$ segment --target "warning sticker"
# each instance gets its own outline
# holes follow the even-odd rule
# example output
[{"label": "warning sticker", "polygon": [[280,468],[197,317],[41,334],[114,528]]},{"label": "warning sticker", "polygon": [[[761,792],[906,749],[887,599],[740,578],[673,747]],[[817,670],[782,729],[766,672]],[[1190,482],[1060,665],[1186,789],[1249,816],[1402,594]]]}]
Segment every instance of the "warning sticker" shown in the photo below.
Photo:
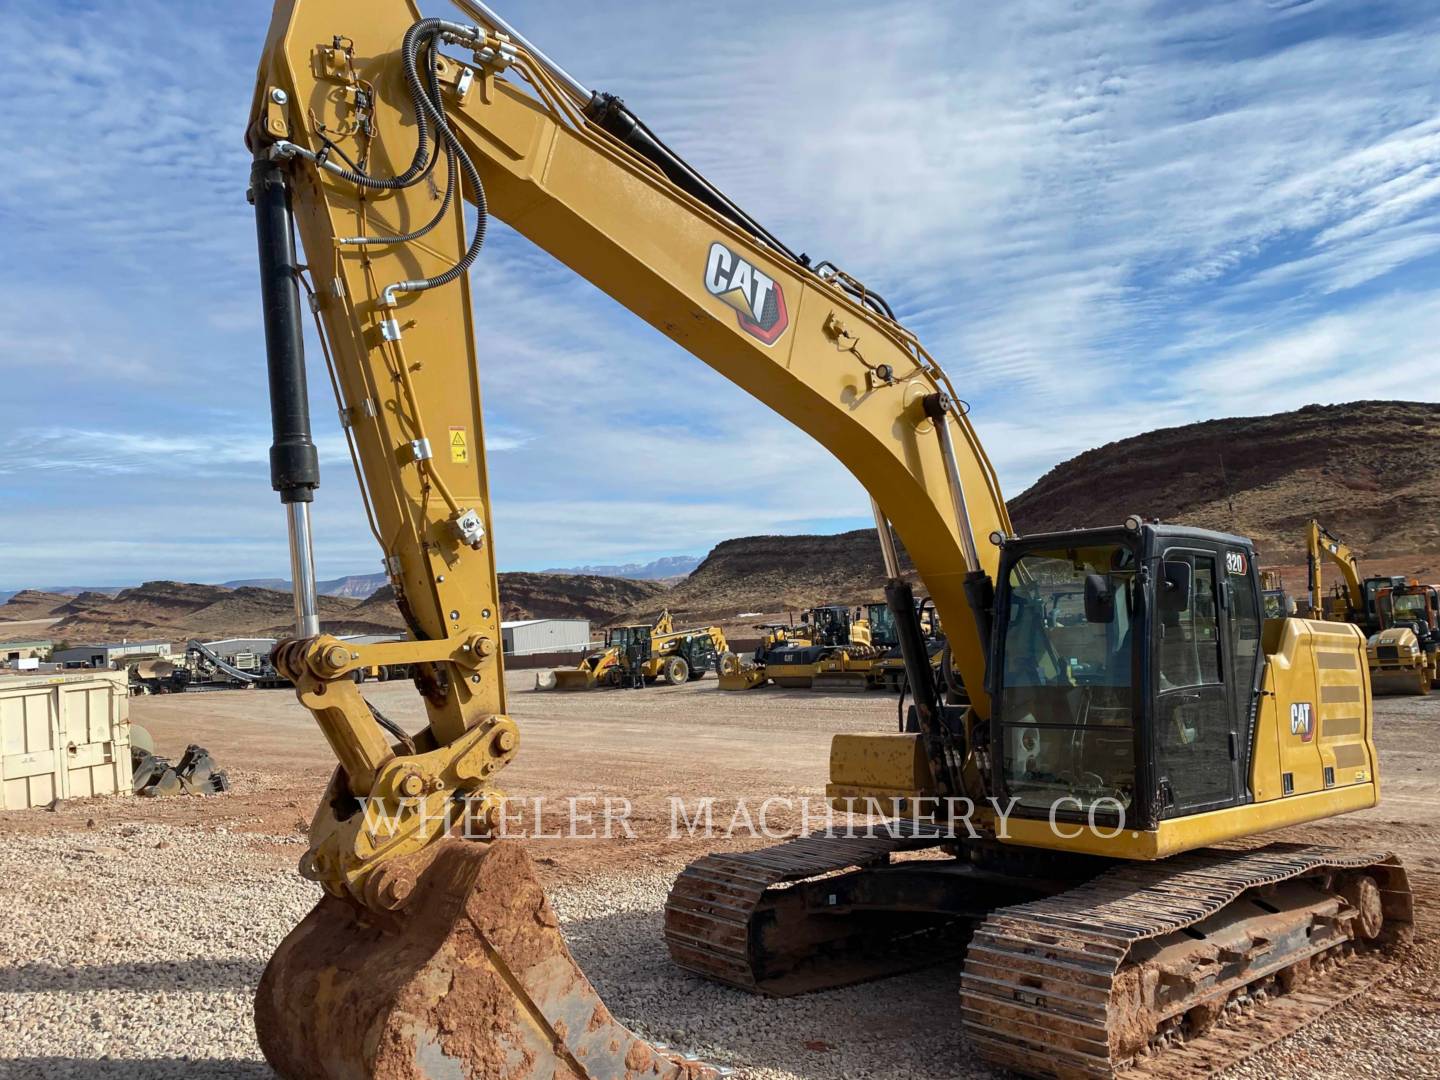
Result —
[{"label": "warning sticker", "polygon": [[456,464],[467,464],[469,460],[467,435],[465,427],[449,427],[450,460]]}]

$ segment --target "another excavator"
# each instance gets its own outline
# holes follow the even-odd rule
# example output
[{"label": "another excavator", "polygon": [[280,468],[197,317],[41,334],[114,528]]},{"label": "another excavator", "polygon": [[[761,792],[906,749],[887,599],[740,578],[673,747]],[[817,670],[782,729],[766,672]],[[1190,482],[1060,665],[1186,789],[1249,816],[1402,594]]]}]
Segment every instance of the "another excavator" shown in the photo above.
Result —
[{"label": "another excavator", "polygon": [[660,679],[677,686],[703,677],[706,672],[719,669],[719,657],[728,652],[728,642],[722,630],[714,626],[675,630],[669,610],[662,612],[654,624],[629,624],[607,629],[602,647],[587,655],[574,667],[555,669],[537,676],[536,689],[582,690],[602,687],[643,686]]},{"label": "another excavator", "polygon": [[[1367,639],[1367,659],[1373,692],[1428,695],[1440,676],[1437,666],[1437,652],[1424,630],[1404,620],[1383,620],[1380,599],[1383,593],[1419,584],[1401,576],[1361,576],[1357,559],[1347,545],[1313,518],[1307,529],[1307,567],[1312,617],[1351,622],[1360,627]],[[1321,563],[1326,557],[1338,567],[1343,580],[1327,597],[1323,591]]]},{"label": "another excavator", "polygon": [[[261,980],[254,1011],[264,1056],[283,1078],[713,1078],[716,1069],[640,1039],[610,1014],[570,955],[523,846],[502,837],[501,773],[521,748],[521,731],[507,714],[478,371],[492,309],[468,282],[492,213],[830,449],[872,495],[911,700],[902,731],[836,736],[828,795],[844,805],[891,807],[875,831],[819,833],[763,852],[706,856],[677,880],[666,911],[665,936],[679,964],[751,992],[790,994],[944,960],[964,965],[954,1022],[984,1060],[1036,1075],[1110,1075],[1151,1054],[1232,1056],[1252,1004],[1274,1034],[1362,987],[1373,964],[1340,962],[1402,938],[1413,916],[1406,871],[1388,851],[1286,843],[1215,846],[1377,805],[1379,784],[1363,635],[1351,624],[1262,619],[1253,545],[1240,536],[1131,519],[1110,527],[1020,537],[956,386],[881,296],[833,264],[796,253],[689,166],[618,98],[586,88],[478,0],[459,0],[462,19],[426,18],[407,0],[278,0],[262,57],[248,127],[274,433],[271,480],[288,512],[297,632],[273,653],[340,763],[317,807],[300,869],[325,895],[277,949]],[[374,644],[345,643],[318,629],[309,509],[319,480],[301,348],[308,296],[372,520],[411,640]],[[351,672],[392,662],[409,665],[429,722],[412,733],[361,697]],[[944,622],[952,661],[937,684],[893,536],[897,533]],[[970,699],[956,704],[951,669]]]}]

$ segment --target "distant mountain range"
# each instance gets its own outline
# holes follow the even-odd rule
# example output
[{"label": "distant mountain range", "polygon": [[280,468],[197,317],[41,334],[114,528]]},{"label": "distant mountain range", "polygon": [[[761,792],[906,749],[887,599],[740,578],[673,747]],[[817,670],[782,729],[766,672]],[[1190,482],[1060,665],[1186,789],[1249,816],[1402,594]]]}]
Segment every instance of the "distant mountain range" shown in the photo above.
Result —
[{"label": "distant mountain range", "polygon": [[[550,569],[540,572],[548,574],[596,576],[645,581],[660,581],[683,578],[692,572],[703,559],[693,556],[667,556],[646,563],[602,564]],[[389,583],[384,573],[350,575],[318,581],[317,589],[320,595],[350,598],[364,600]],[[133,586],[80,586],[66,585],[30,590],[0,590],[0,604],[6,603],[21,591],[33,591],[71,597],[86,593],[113,596]],[[275,577],[228,580],[219,584],[226,589],[257,588],[288,592],[291,587],[290,579]]]},{"label": "distant mountain range", "polygon": [[635,580],[662,580],[687,576],[701,564],[702,557],[684,555],[662,557],[647,563],[582,565],[564,568],[552,568],[540,572],[550,574],[584,575],[621,578]]},{"label": "distant mountain range", "polygon": [[[365,575],[349,575],[317,582],[317,592],[321,595],[346,597],[364,600],[389,582],[384,572]],[[259,578],[255,579],[240,579],[223,582],[223,586],[229,588],[251,587],[289,592],[292,586],[288,578]]]}]

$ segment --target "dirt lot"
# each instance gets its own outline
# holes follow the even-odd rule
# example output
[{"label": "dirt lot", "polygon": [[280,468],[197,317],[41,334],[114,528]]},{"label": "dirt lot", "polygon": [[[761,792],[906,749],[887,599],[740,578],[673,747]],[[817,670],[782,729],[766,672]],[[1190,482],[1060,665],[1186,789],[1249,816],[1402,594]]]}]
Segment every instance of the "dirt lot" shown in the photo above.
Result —
[{"label": "dirt lot", "polygon": [[[0,814],[0,874],[6,882],[6,932],[0,936],[0,1077],[269,1077],[251,1033],[250,999],[264,960],[316,895],[293,871],[310,811],[330,769],[330,754],[313,723],[284,690],[136,698],[131,718],[152,730],[161,752],[177,755],[192,741],[206,745],[229,771],[236,790],[215,799],[85,801],[46,811]],[[714,796],[722,831],[735,798],[818,796],[824,782],[831,732],[890,729],[896,702],[891,696],[825,696],[790,690],[721,695],[712,681],[680,688],[564,694],[530,692],[533,673],[510,673],[510,710],[522,730],[522,753],[504,777],[511,795],[542,796],[562,809],[566,797],[629,800],[630,839],[616,821],[613,838],[530,840],[575,953],[617,1015],[647,1034],[758,1078],[981,1077],[995,1075],[973,1060],[958,1032],[958,970],[936,969],[876,984],[784,1001],[762,1001],[690,978],[668,964],[658,915],[673,874],[700,852],[759,840],[669,840],[670,797]],[[1440,897],[1440,700],[1382,699],[1377,724],[1385,783],[1383,807],[1338,822],[1293,830],[1291,838],[1397,851],[1410,867],[1420,906],[1420,927],[1396,974],[1362,998],[1231,1071],[1236,1076],[1440,1075],[1440,940],[1432,926]],[[365,692],[390,716],[417,727],[422,715],[409,685],[370,685]],[[801,825],[797,815],[778,812],[769,822],[778,832]]]}]

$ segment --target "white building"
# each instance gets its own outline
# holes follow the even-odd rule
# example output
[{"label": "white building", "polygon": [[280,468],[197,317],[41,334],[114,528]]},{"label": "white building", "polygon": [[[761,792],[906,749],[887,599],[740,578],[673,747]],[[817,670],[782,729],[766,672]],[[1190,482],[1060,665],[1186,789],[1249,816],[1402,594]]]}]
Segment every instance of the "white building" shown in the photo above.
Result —
[{"label": "white building", "polygon": [[587,648],[590,638],[590,622],[584,619],[533,619],[501,622],[504,655],[521,656],[553,652],[582,652]]},{"label": "white building", "polygon": [[52,651],[50,661],[67,668],[83,667],[105,669],[113,668],[131,661],[155,658],[170,658],[172,645],[167,641],[129,641],[118,643],[83,645]]}]

